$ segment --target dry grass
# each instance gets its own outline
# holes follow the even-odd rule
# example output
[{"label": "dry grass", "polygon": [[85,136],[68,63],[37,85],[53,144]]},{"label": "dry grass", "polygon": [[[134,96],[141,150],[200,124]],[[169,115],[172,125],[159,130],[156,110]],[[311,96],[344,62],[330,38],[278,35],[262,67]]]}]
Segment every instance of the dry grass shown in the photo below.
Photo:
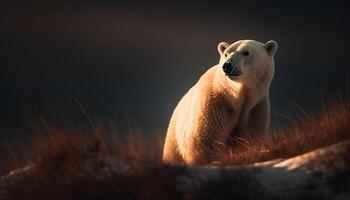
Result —
[{"label": "dry grass", "polygon": [[[183,197],[172,185],[176,182],[176,177],[180,172],[175,169],[161,163],[163,139],[160,134],[153,136],[146,136],[136,129],[127,134],[118,134],[114,128],[105,126],[101,123],[89,131],[84,131],[80,128],[74,127],[70,122],[60,123],[52,123],[40,117],[41,126],[37,127],[36,131],[41,134],[34,138],[28,162],[37,166],[31,175],[22,179],[7,189],[12,199],[123,199],[175,199]],[[220,159],[221,165],[243,165],[278,158],[287,158],[342,141],[350,138],[350,102],[339,99],[331,103],[312,114],[304,114],[290,125],[283,128],[278,128],[268,137],[259,138],[251,136],[246,136],[235,139],[237,145],[231,149]],[[131,174],[111,174],[104,172],[105,177],[94,177],[85,173],[83,162],[92,155],[113,155],[128,160],[136,160],[143,164],[134,169]],[[98,167],[103,169],[103,163],[96,162]]]},{"label": "dry grass", "polygon": [[[241,165],[264,161],[279,158],[287,158],[302,154],[310,151],[342,141],[350,138],[350,103],[340,98],[327,105],[320,106],[320,109],[313,114],[307,114],[304,112],[288,126],[277,128],[269,135],[264,137],[257,137],[250,135],[234,138],[235,146],[226,153],[220,160],[221,165]],[[65,162],[69,166],[71,161],[76,159],[84,154],[89,154],[99,152],[106,152],[123,158],[158,163],[161,161],[163,144],[163,138],[161,134],[146,135],[136,128],[130,129],[128,133],[124,134],[119,134],[116,128],[99,123],[94,129],[83,132],[68,122],[60,123],[46,121],[44,128],[37,125],[37,132],[45,132],[45,134],[36,136],[31,151],[30,161],[37,164],[42,163],[46,168],[50,164],[58,166]]]},{"label": "dry grass", "polygon": [[310,151],[342,141],[350,138],[350,102],[346,101],[339,97],[333,102],[326,105],[322,105],[320,109],[313,114],[307,114],[304,112],[290,125],[283,128],[276,128],[269,136],[261,137],[256,137],[249,135],[234,139],[236,146],[229,150],[225,156],[221,159],[221,163],[225,165],[236,164],[247,164],[269,160],[277,158],[287,158],[302,154]]}]

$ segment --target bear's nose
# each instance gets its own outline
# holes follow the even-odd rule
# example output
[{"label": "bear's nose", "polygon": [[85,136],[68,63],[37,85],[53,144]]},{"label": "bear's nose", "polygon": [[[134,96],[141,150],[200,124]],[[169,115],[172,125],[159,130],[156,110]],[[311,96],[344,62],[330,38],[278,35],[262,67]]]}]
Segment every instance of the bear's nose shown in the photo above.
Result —
[{"label": "bear's nose", "polygon": [[224,63],[222,67],[225,74],[225,75],[230,76],[237,76],[241,75],[241,73],[239,69],[237,68],[239,67],[234,67],[231,62],[228,62]]},{"label": "bear's nose", "polygon": [[224,71],[226,75],[230,74],[230,73],[233,69],[233,65],[231,63],[227,62],[225,64],[224,62],[222,69],[223,67],[223,71]]}]

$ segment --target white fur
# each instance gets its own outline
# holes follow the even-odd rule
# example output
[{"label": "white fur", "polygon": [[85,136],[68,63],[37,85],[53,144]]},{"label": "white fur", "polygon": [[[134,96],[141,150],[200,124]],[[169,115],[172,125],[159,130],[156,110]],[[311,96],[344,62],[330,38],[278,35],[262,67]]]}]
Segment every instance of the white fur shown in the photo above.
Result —
[{"label": "white fur", "polygon": [[[169,163],[184,163],[192,165],[199,164],[207,164],[220,158],[229,144],[230,138],[239,136],[246,133],[255,134],[263,134],[267,133],[269,126],[270,114],[269,89],[274,73],[274,55],[277,49],[277,43],[271,40],[265,44],[252,40],[241,40],[229,45],[223,42],[218,45],[218,50],[220,54],[220,60],[218,64],[209,69],[189,91],[185,94],[176,107],[170,121],[165,142],[163,156],[163,161]],[[241,75],[237,77],[233,76],[226,76],[222,68],[223,64],[228,61],[232,63],[241,70]],[[249,55],[244,54],[249,51]]]}]

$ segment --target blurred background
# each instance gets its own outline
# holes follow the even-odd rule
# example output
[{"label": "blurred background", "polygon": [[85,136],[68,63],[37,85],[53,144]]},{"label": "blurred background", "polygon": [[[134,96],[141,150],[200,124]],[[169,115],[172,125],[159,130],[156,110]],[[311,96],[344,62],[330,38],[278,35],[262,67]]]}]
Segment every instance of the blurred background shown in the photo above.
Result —
[{"label": "blurred background", "polygon": [[288,120],[299,106],[306,109],[314,109],[322,100],[340,93],[344,95],[349,93],[349,78],[350,70],[346,54],[348,50],[349,20],[347,19],[345,1],[294,1],[290,4],[279,1],[238,1],[222,2],[215,1],[204,3],[179,2],[165,3],[146,1],[142,3],[107,1],[97,1],[49,3],[18,3],[14,1],[1,3],[0,10],[0,96],[0,138],[23,136],[31,129],[33,116],[39,113],[48,116],[68,116],[76,123],[88,123],[75,98],[84,107],[93,121],[104,120],[124,128],[130,121],[146,133],[157,131],[164,133],[173,110],[179,100],[207,69],[218,62],[217,44],[222,41],[232,42],[242,39],[252,39],[264,42],[273,39],[279,43],[279,49],[276,55],[276,71],[271,90],[272,115],[274,123],[284,122]]}]

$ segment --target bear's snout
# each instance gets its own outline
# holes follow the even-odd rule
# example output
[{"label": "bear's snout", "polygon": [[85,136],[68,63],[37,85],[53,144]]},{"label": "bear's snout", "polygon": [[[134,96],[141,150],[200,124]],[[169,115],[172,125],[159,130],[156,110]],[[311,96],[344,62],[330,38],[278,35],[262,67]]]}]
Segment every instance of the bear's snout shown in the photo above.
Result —
[{"label": "bear's snout", "polygon": [[241,75],[241,71],[237,68],[239,67],[233,66],[231,62],[227,62],[223,64],[222,68],[225,74],[225,75],[230,76],[237,76]]},{"label": "bear's snout", "polygon": [[231,63],[224,63],[223,66],[223,70],[225,73],[226,74],[230,73],[232,71],[233,67]]}]

